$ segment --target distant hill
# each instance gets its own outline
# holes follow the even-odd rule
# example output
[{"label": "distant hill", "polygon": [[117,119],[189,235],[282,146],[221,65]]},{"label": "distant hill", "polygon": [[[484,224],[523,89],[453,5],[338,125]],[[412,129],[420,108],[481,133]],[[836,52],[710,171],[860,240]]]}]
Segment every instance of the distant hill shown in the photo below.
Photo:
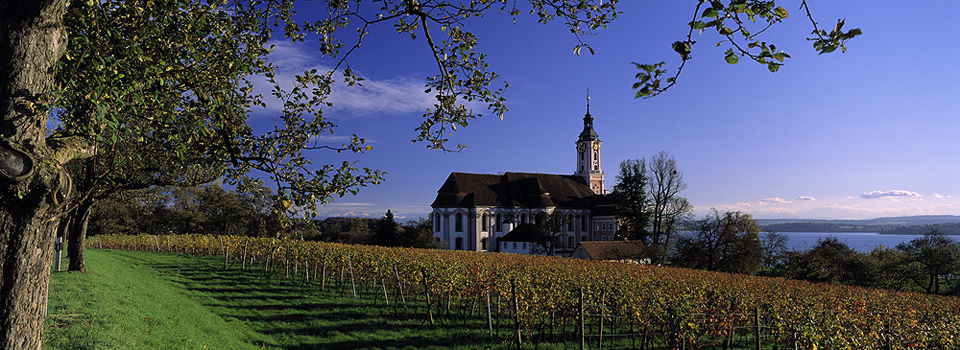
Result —
[{"label": "distant hill", "polygon": [[924,216],[891,217],[862,220],[814,220],[792,219],[762,219],[756,220],[764,231],[786,232],[877,232],[885,234],[910,234],[917,235],[926,233],[933,229],[949,235],[960,235],[960,216],[944,215],[930,215]]}]

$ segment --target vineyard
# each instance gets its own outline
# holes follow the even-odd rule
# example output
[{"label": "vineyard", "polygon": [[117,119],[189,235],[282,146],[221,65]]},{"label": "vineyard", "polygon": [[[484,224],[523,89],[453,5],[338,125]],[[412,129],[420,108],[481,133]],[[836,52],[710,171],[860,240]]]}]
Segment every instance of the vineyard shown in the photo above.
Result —
[{"label": "vineyard", "polygon": [[487,324],[476,331],[496,343],[551,344],[566,348],[709,349],[954,349],[960,346],[960,299],[937,296],[663,267],[597,262],[566,258],[348,245],[250,237],[197,235],[141,236],[95,236],[87,240],[88,249],[121,249],[223,256],[223,269],[257,269],[314,286],[317,290],[370,301],[391,307],[396,318],[431,324],[440,323]]}]

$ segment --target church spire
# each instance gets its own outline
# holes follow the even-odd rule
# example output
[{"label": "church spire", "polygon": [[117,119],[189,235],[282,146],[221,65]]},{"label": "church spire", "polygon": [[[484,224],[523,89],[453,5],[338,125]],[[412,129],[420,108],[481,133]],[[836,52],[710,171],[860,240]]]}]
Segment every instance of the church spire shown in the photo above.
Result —
[{"label": "church spire", "polygon": [[589,89],[587,90],[586,109],[586,113],[583,119],[584,128],[580,135],[580,141],[593,141],[598,139],[598,135],[593,128],[593,118],[590,112],[590,102]]},{"label": "church spire", "polygon": [[586,113],[583,119],[584,123],[584,128],[576,142],[577,148],[577,161],[578,167],[575,174],[582,176],[594,192],[598,194],[602,194],[604,185],[604,173],[601,167],[600,157],[601,143],[596,132],[593,128],[593,118],[590,112],[590,97],[588,88],[587,92],[586,109]]}]

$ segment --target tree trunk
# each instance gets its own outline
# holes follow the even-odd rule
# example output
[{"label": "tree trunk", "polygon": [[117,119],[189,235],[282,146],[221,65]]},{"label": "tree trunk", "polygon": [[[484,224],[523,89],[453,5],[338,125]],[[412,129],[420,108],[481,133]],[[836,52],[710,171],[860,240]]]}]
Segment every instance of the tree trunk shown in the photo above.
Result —
[{"label": "tree trunk", "polygon": [[85,272],[85,239],[87,235],[88,224],[95,202],[94,200],[88,199],[77,206],[69,219],[68,228],[68,256],[70,257],[68,271]]},{"label": "tree trunk", "polygon": [[61,165],[64,155],[53,152],[47,145],[47,111],[51,86],[54,80],[55,64],[66,48],[66,33],[61,22],[68,2],[64,0],[44,0],[40,1],[0,1],[0,224],[0,349],[40,349],[44,327],[48,286],[57,219],[69,190],[69,178]]}]

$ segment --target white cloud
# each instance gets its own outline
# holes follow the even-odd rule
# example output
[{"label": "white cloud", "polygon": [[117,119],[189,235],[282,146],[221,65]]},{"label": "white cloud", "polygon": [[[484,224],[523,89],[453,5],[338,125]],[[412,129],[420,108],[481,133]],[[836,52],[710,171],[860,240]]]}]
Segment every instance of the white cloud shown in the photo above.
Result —
[{"label": "white cloud", "polygon": [[941,195],[938,193],[934,193],[934,194],[929,197],[931,197],[936,199],[949,198],[951,197],[949,196],[945,196]]},{"label": "white cloud", "polygon": [[[343,82],[342,73],[338,70],[333,76],[335,82],[332,86],[330,96],[325,100],[333,106],[324,108],[326,115],[340,118],[405,114],[416,113],[421,114],[432,108],[436,102],[435,93],[425,93],[426,80],[422,78],[398,77],[387,79],[380,79],[364,76],[363,72],[355,71],[355,75],[364,79],[354,86],[349,86]],[[296,80],[295,76],[316,68],[318,74],[324,74],[332,70],[334,66],[322,64],[319,59],[319,54],[308,44],[276,41],[271,43],[274,50],[268,58],[277,67],[275,79],[283,89],[289,90]],[[264,101],[267,105],[266,112],[275,114],[280,112],[283,106],[282,102],[271,94],[273,87],[263,78],[251,78],[255,86],[255,92],[263,95]],[[476,110],[486,109],[482,103],[467,103],[467,107]]]},{"label": "white cloud", "polygon": [[919,193],[907,191],[899,190],[893,190],[889,191],[874,191],[866,193],[861,194],[861,198],[870,199],[876,198],[891,197],[923,197]]},{"label": "white cloud", "polygon": [[791,202],[778,197],[772,197],[768,198],[761,199],[758,201],[762,204],[775,203],[789,203]]},{"label": "white cloud", "polygon": [[794,201],[815,201],[816,199],[816,198],[809,196],[801,196],[796,198],[795,197]]}]

